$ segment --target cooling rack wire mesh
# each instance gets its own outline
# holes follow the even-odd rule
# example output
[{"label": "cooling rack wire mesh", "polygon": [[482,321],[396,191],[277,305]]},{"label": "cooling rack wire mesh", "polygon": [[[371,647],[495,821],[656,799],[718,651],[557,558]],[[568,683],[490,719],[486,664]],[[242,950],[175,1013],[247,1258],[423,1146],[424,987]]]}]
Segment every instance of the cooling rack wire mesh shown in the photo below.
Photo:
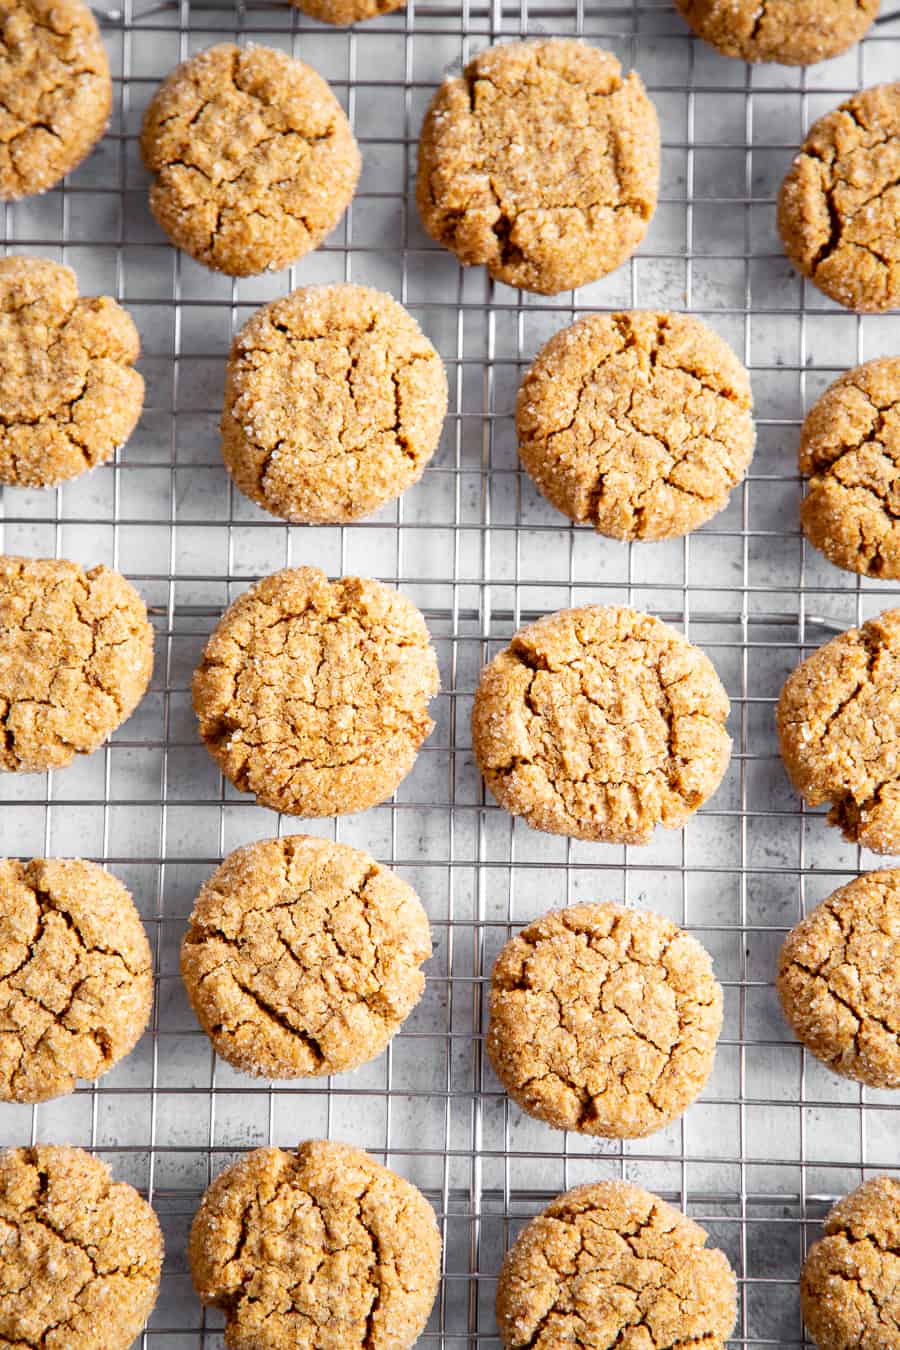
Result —
[{"label": "cooling rack wire mesh", "polygon": [[[114,120],[100,148],[59,190],[2,210],[5,251],[39,253],[74,265],[84,293],[112,293],[132,311],[141,331],[148,404],[138,430],[113,464],[53,492],[5,491],[2,549],[116,565],[135,581],[151,608],[158,646],[153,690],[105,750],[50,776],[3,777],[0,826],[5,854],[83,854],[109,865],[133,889],[156,951],[157,991],[151,1029],[134,1053],[98,1084],[49,1105],[0,1109],[0,1145],[63,1140],[93,1149],[150,1197],[165,1227],[167,1259],[161,1298],[141,1344],[147,1350],[221,1347],[221,1320],[202,1311],[191,1290],[184,1247],[191,1217],[209,1177],[248,1148],[325,1135],[358,1143],[417,1183],[435,1205],[444,1239],[444,1280],[423,1344],[448,1349],[498,1346],[492,1305],[500,1259],[521,1223],[563,1188],[599,1177],[625,1177],[655,1189],[702,1222],[736,1267],[742,1300],[734,1345],[802,1345],[796,1277],[829,1202],[875,1171],[897,1167],[900,1108],[892,1097],[830,1076],[793,1041],[779,1015],[772,982],[778,943],[805,909],[873,861],[801,809],[783,777],[773,731],[773,704],[786,672],[831,634],[896,602],[900,589],[841,574],[804,546],[798,527],[797,434],[805,408],[836,374],[860,360],[900,351],[900,314],[859,317],[840,311],[798,278],[782,256],[773,220],[777,186],[810,121],[859,87],[899,76],[900,16],[888,2],[867,40],[842,58],[807,70],[730,63],[691,38],[668,0],[418,4],[353,30],[326,29],[285,5],[128,1],[102,21],[115,79]],[[435,949],[424,999],[385,1055],[352,1075],[273,1088],[216,1063],[189,1010],[177,972],[178,947],[196,888],[225,852],[245,841],[298,828],[226,787],[197,738],[189,700],[190,675],[206,637],[228,601],[259,575],[300,562],[396,582],[425,612],[440,656],[443,690],[435,704],[436,730],[392,802],[357,816],[308,827],[375,853],[418,888],[432,919]],[[543,34],[585,36],[639,69],[662,115],[661,205],[639,255],[603,282],[548,300],[494,285],[429,242],[417,221],[412,190],[418,125],[434,85],[492,40]],[[708,650],[730,691],[735,752],[723,788],[681,833],[660,832],[644,849],[590,845],[532,833],[486,799],[470,753],[469,708],[480,665],[524,622],[550,609],[585,602],[627,603],[660,614]],[[726,1022],[712,1080],[681,1121],[647,1140],[611,1143],[555,1133],[509,1106],[483,1056],[485,992],[494,956],[515,927],[554,904],[615,897],[669,914],[709,946],[726,993]],[[628,547],[565,525],[519,471],[511,413],[521,369],[550,334],[584,310],[625,306],[691,310],[713,325],[741,353],[753,376],[759,443],[752,470],[724,513],[689,539]],[[449,373],[450,409],[440,451],[421,483],[372,520],[344,528],[284,527],[232,491],[221,466],[216,432],[228,339],[255,306],[301,283],[345,279],[387,288],[411,310],[440,349]],[[224,38],[275,45],[306,59],[330,80],[350,115],[365,158],[360,190],[338,232],[290,272],[237,281],[212,275],[168,246],[149,216],[135,133],[158,79],[189,53]]]}]

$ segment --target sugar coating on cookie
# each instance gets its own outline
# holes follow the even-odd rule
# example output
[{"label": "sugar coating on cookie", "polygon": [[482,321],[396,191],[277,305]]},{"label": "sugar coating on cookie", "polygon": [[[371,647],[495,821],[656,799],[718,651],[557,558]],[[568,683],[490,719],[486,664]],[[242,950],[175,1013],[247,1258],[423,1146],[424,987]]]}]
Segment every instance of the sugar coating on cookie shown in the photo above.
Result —
[{"label": "sugar coating on cookie", "polygon": [[332,582],[317,568],[285,569],[266,578],[238,598],[226,612],[206,646],[193,681],[193,700],[205,744],[228,778],[241,790],[254,793],[261,803],[292,815],[321,816],[360,811],[387,798],[411,769],[419,748],[434,727],[426,708],[439,686],[437,663],[423,616],[405,596],[378,581],[347,576]]},{"label": "sugar coating on cookie", "polygon": [[561,1345],[606,1350],[629,1345],[641,1350],[702,1346],[706,1350],[722,1350],[736,1322],[736,1277],[721,1250],[706,1247],[705,1229],[656,1196],[639,1187],[617,1180],[576,1187],[556,1198],[522,1230],[504,1260],[498,1283],[496,1310],[501,1339],[507,1350],[557,1350]]},{"label": "sugar coating on cookie", "polygon": [[541,350],[520,386],[516,415],[521,461],[543,495],[574,521],[592,524],[599,532],[617,539],[662,539],[690,532],[726,506],[730,490],[743,478],[752,456],[755,441],[749,376],[731,349],[718,335],[694,318],[674,314],[637,311],[590,315],[554,335]]},{"label": "sugar coating on cookie", "polygon": [[880,1176],[867,1181],[836,1204],[825,1218],[823,1237],[811,1246],[801,1273],[800,1296],[804,1323],[819,1350],[892,1350],[897,1345],[900,1322],[900,1183],[892,1177]]},{"label": "sugar coating on cookie", "polygon": [[290,0],[294,5],[310,16],[320,21],[340,26],[346,26],[362,20],[368,20],[404,7],[406,0]]},{"label": "sugar coating on cookie", "polygon": [[0,0],[0,199],[14,200],[50,189],[84,159],[104,133],[111,109],[112,89],[106,53],[94,16],[83,0]]},{"label": "sugar coating on cookie", "polygon": [[39,1347],[43,1350],[129,1350],[157,1301],[163,1257],[163,1239],[155,1212],[130,1184],[113,1181],[107,1164],[77,1147],[41,1145],[0,1154],[0,1223],[4,1237],[0,1267],[0,1344]]},{"label": "sugar coating on cookie", "polygon": [[551,614],[522,629],[482,673],[472,709],[473,753],[487,784],[501,806],[539,830],[612,843],[647,843],[657,823],[676,829],[717,789],[729,762],[731,742],[724,728],[730,702],[708,657],[676,631],[651,616],[621,607],[588,606]]},{"label": "sugar coating on cookie", "polygon": [[299,1345],[306,1350],[408,1350],[423,1330],[435,1299],[440,1275],[441,1243],[432,1207],[417,1188],[355,1147],[322,1139],[303,1142],[294,1154],[275,1148],[259,1148],[219,1175],[207,1190],[191,1227],[189,1258],[194,1287],[203,1303],[223,1308],[226,1318],[226,1342],[231,1350],[278,1350]]},{"label": "sugar coating on cookie", "polygon": [[801,521],[805,535],[833,564],[860,574],[892,580],[900,578],[900,358],[888,357],[873,360],[848,372],[830,386],[809,412],[802,427],[799,455],[800,472],[809,477],[807,493],[801,505]]},{"label": "sugar coating on cookie", "polygon": [[131,896],[119,880],[94,863],[78,859],[34,859],[26,863],[0,858],[0,1100],[37,1103],[72,1091],[78,1079],[97,1079],[131,1051],[147,1025],[152,1005],[153,971],[149,942]]},{"label": "sugar coating on cookie", "polygon": [[447,406],[447,383],[441,359],[410,314],[387,293],[359,285],[305,287],[258,310],[234,339],[228,364],[221,432],[224,463],[239,488],[262,507],[283,519],[311,523],[339,523],[363,517],[395,498],[421,476],[438,443]]},{"label": "sugar coating on cookie", "polygon": [[900,610],[889,610],[858,628],[850,629],[823,645],[792,672],[782,689],[777,708],[777,727],[784,765],[795,790],[813,807],[829,802],[828,822],[840,828],[845,838],[880,853],[900,853]]},{"label": "sugar coating on cookie", "polygon": [[78,753],[92,753],[130,715],[146,691],[153,666],[153,633],[144,603],[132,585],[117,572],[100,565],[86,572],[73,562],[51,559],[31,559],[0,555],[0,718],[4,733],[0,749],[0,770],[34,772],[66,766]]},{"label": "sugar coating on cookie", "polygon": [[181,971],[193,1009],[219,1054],[240,1070],[271,1077],[288,1078],[344,1072],[379,1055],[418,1001],[425,984],[420,966],[431,954],[430,928],[425,911],[412,888],[368,855],[346,845],[300,834],[252,843],[231,853],[203,886],[196,901],[181,951]]},{"label": "sugar coating on cookie", "polygon": [[789,65],[807,65],[833,58],[861,40],[878,15],[879,0],[676,0],[676,6],[696,33],[727,56],[751,62],[776,62]]},{"label": "sugar coating on cookie", "polygon": [[778,205],[778,223],[786,253],[795,266],[830,298],[853,311],[884,311],[900,306],[900,82],[863,89],[813,125],[781,188]]},{"label": "sugar coating on cookie", "polygon": [[553,1126],[611,1138],[643,1137],[675,1120],[699,1094],[711,1071],[722,1020],[722,991],[714,977],[709,953],[693,938],[659,915],[605,903],[577,905],[547,914],[527,926],[504,947],[493,970],[486,1049],[497,1074],[510,1096],[526,1111]]},{"label": "sugar coating on cookie", "polygon": [[446,80],[436,93],[425,117],[419,145],[417,203],[425,230],[466,264],[484,264],[496,281],[550,295],[593,281],[616,268],[632,254],[644,236],[656,206],[660,157],[659,125],[655,109],[636,72],[624,76],[614,55],[576,40],[557,39],[499,45],[483,51],[468,64],[462,76]]},{"label": "sugar coating on cookie", "polygon": [[69,268],[40,258],[13,256],[0,259],[0,482],[15,486],[44,487],[69,479],[109,459],[133,431],[143,407],[144,381],[133,367],[141,346],[132,317],[110,297],[80,297],[75,273]]},{"label": "sugar coating on cookie", "polygon": [[219,44],[192,57],[167,76],[147,109],[140,138],[145,167],[156,176],[150,190],[151,211],[174,244],[214,270],[239,277],[284,268],[316,247],[340,220],[352,197],[360,172],[361,158],[348,121],[328,84],[311,67],[272,48]]}]

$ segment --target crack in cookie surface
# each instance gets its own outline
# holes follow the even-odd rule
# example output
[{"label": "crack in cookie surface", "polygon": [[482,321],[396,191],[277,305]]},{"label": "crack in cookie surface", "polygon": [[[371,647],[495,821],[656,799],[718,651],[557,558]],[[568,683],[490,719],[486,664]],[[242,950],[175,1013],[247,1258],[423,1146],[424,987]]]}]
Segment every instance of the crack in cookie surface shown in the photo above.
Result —
[{"label": "crack in cookie surface", "polygon": [[727,56],[751,62],[765,61],[793,65],[807,65],[835,57],[860,40],[878,16],[879,0],[676,0],[677,7],[698,36]]}]

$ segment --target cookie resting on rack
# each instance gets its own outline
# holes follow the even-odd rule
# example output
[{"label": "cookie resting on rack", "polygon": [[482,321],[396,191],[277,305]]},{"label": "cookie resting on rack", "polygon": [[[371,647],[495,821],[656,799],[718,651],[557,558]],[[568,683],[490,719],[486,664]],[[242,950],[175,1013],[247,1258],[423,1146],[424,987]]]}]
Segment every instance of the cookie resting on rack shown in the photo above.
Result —
[{"label": "cookie resting on rack", "polygon": [[390,13],[405,6],[407,0],[292,0],[290,2],[312,18],[338,26],[344,26]]},{"label": "cookie resting on rack", "polygon": [[696,33],[726,56],[750,62],[774,62],[790,65],[808,65],[836,57],[861,40],[877,17],[880,0],[675,0],[678,9]]}]

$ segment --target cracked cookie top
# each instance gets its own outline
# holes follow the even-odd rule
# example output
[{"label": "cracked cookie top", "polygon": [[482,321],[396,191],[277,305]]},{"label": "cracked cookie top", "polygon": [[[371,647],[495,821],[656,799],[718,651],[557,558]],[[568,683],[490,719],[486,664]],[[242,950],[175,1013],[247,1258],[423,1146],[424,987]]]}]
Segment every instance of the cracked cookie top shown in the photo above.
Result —
[{"label": "cracked cookie top", "polygon": [[92,753],[130,715],[146,691],[153,665],[153,633],[144,603],[129,582],[118,573],[99,565],[87,572],[71,561],[0,556],[0,770],[36,772],[67,765],[77,753]]},{"label": "cracked cookie top", "polygon": [[440,1275],[441,1244],[433,1209],[417,1188],[355,1147],[323,1140],[304,1141],[294,1154],[275,1148],[260,1148],[220,1174],[207,1190],[191,1228],[189,1256],[194,1286],[202,1301],[225,1310],[227,1343],[231,1350],[283,1350],[300,1345],[306,1350],[408,1350],[423,1330],[435,1298]]},{"label": "cracked cookie top", "polygon": [[880,1176],[867,1181],[832,1207],[824,1222],[824,1236],[811,1247],[801,1272],[800,1293],[803,1319],[819,1350],[883,1350],[897,1345],[900,1338],[900,1185],[895,1178]]},{"label": "cracked cookie top", "polygon": [[0,1100],[35,1103],[73,1091],[77,1078],[95,1080],[131,1051],[145,1029],[151,1010],[153,986],[152,958],[143,925],[128,891],[115,877],[96,864],[78,859],[34,859],[27,863],[0,858]]},{"label": "cracked cookie top", "polygon": [[557,1197],[523,1229],[505,1258],[497,1289],[497,1318],[501,1339],[508,1350],[557,1350],[562,1344],[575,1350],[606,1350],[626,1346],[639,1350],[684,1350],[688,1347],[722,1350],[736,1320],[736,1278],[722,1251],[706,1247],[707,1233],[695,1222],[645,1189],[621,1181],[607,1181],[575,1188]]},{"label": "cracked cookie top", "polygon": [[112,89],[106,53],[91,9],[79,0],[0,0],[0,199],[13,200],[48,190],[81,162],[104,133],[111,109]]},{"label": "cracked cookie top", "polygon": [[797,667],[784,684],[777,707],[777,727],[784,764],[795,790],[813,807],[830,802],[828,822],[841,828],[845,838],[880,853],[900,853],[900,610],[889,610],[858,628],[851,629],[827,642]]},{"label": "cracked cookie top", "polygon": [[536,829],[610,843],[647,843],[656,824],[678,829],[717,788],[729,762],[731,743],[724,726],[731,705],[710,660],[680,634],[653,617],[626,608],[589,606],[548,615],[521,630],[482,673],[472,712],[473,753],[488,786],[501,805]]},{"label": "cracked cookie top", "polygon": [[234,339],[228,365],[221,431],[224,463],[239,488],[266,510],[288,520],[312,523],[346,522],[365,516],[399,495],[421,476],[437,445],[447,406],[447,383],[441,359],[409,313],[388,294],[360,285],[305,287],[257,311]]},{"label": "cracked cookie top", "polygon": [[780,955],[777,988],[784,1013],[798,1039],[833,1071],[877,1088],[900,1088],[900,870],[888,870],[866,873],[834,893],[800,922],[785,939]]},{"label": "cracked cookie top", "polygon": [[900,306],[900,82],[872,87],[858,93],[813,125],[783,184],[778,202],[778,223],[786,253],[797,268],[831,298],[852,311],[883,311]]},{"label": "cracked cookie top", "polygon": [[417,203],[425,230],[466,264],[485,264],[496,281],[550,295],[593,281],[616,268],[632,254],[644,236],[656,206],[660,157],[659,127],[655,109],[636,72],[624,77],[614,55],[574,39],[503,44],[483,51],[470,62],[461,77],[446,80],[435,95],[425,117],[419,145]]},{"label": "cracked cookie top", "polygon": [[504,947],[493,970],[486,1047],[495,1071],[509,1094],[524,1110],[555,1127],[611,1138],[644,1137],[678,1118],[700,1092],[711,1071],[722,1020],[722,990],[713,976],[710,956],[698,942],[662,916],[606,903],[578,905],[549,913],[530,924]]},{"label": "cracked cookie top", "polygon": [[193,680],[193,697],[203,739],[227,777],[241,790],[253,792],[261,803],[289,814],[319,816],[361,811],[387,798],[411,769],[419,748],[434,727],[426,708],[439,686],[437,663],[423,617],[411,602],[392,588],[374,580],[347,577],[331,582],[316,568],[288,569],[265,578],[233,602],[208,642]]},{"label": "cracked cookie top", "polygon": [[677,7],[697,35],[714,46],[724,55],[752,62],[776,62],[789,65],[807,65],[833,58],[861,40],[878,15],[879,0],[676,0]]},{"label": "cracked cookie top", "polygon": [[809,477],[807,494],[801,505],[801,522],[807,538],[835,565],[865,575],[891,580],[900,578],[900,357],[875,359],[844,374],[826,391],[809,412],[802,427],[799,457],[800,472]]},{"label": "cracked cookie top", "polygon": [[139,336],[130,315],[109,297],[79,298],[76,276],[71,269],[40,258],[13,256],[0,259],[0,482],[18,486],[44,487],[56,484],[108,460],[134,429],[143,407],[144,380],[132,367],[139,354]]},{"label": "cracked cookie top", "polygon": [[199,53],[176,68],[161,85],[146,112],[140,141],[145,166],[156,176],[150,190],[151,211],[174,244],[211,268],[237,277],[284,268],[316,247],[339,221],[353,196],[362,163],[349,123],[329,86],[313,69],[279,51],[257,45],[246,49],[223,43]]},{"label": "cracked cookie top", "polygon": [[554,335],[544,346],[522,382],[516,404],[520,459],[545,498],[575,521],[591,523],[599,532],[617,539],[661,539],[688,533],[726,506],[729,492],[744,476],[756,442],[748,374],[728,345],[697,319],[674,314],[637,311],[612,314],[592,314]]},{"label": "cracked cookie top", "polygon": [[66,1146],[42,1145],[5,1152],[0,1158],[0,1345],[38,1350],[129,1350],[153,1308],[158,1294],[163,1256],[162,1234],[154,1211],[130,1184],[113,1182],[107,1165],[81,1149]]},{"label": "cracked cookie top", "polygon": [[195,1014],[220,1055],[242,1071],[278,1078],[333,1074],[352,1069],[380,1054],[420,998],[425,982],[420,966],[431,954],[430,928],[424,909],[411,887],[360,850],[318,838],[294,835],[254,843],[232,852],[204,885],[195,904],[181,954],[181,971]]}]

